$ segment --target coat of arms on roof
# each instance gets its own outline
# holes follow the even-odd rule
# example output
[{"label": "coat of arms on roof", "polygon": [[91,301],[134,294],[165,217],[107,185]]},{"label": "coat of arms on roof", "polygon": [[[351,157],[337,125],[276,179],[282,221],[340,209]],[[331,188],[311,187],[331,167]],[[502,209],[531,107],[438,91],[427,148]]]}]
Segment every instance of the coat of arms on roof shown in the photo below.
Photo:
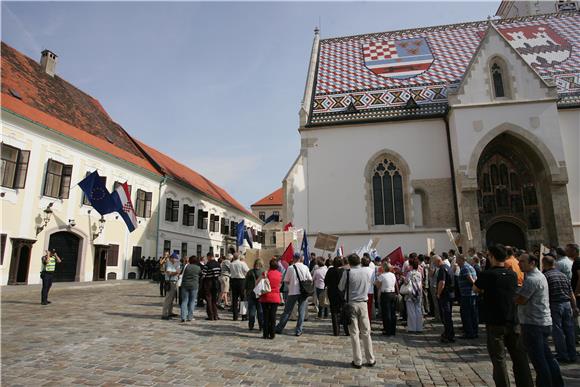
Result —
[{"label": "coat of arms on roof", "polygon": [[528,64],[535,66],[546,67],[561,63],[568,59],[571,53],[571,44],[546,24],[531,26],[525,26],[499,29],[500,32],[522,56]]},{"label": "coat of arms on roof", "polygon": [[398,78],[402,79],[414,77],[428,70],[434,60],[432,53],[425,37],[421,37],[378,42],[373,41],[364,43],[362,48],[363,52],[365,66],[376,75],[389,78]]}]

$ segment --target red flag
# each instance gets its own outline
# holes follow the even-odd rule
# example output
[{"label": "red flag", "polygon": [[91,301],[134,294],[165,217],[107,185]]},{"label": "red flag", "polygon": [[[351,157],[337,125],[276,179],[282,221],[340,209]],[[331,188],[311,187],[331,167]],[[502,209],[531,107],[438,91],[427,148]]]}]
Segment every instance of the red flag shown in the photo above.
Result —
[{"label": "red flag", "polygon": [[387,257],[391,265],[395,265],[401,267],[403,267],[402,266],[404,262],[404,256],[402,250],[402,249],[399,245],[399,247],[386,256]]},{"label": "red flag", "polygon": [[290,228],[293,227],[293,224],[290,222],[284,226],[283,231],[289,231]]},{"label": "red flag", "polygon": [[281,261],[287,262],[288,264],[292,263],[294,254],[293,244],[291,242],[286,249],[281,257]]}]

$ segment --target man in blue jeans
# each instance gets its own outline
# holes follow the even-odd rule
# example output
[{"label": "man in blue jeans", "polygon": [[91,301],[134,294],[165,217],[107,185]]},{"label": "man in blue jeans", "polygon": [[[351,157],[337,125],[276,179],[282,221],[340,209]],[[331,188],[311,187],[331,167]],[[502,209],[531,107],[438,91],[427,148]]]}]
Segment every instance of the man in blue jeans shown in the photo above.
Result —
[{"label": "man in blue jeans", "polygon": [[556,262],[552,256],[545,255],[542,260],[543,273],[548,283],[550,308],[552,320],[552,331],[553,339],[559,363],[575,363],[577,356],[575,343],[574,320],[574,314],[578,314],[578,308],[576,304],[576,300],[569,281],[566,275],[555,268]]},{"label": "man in blue jeans", "polygon": [[536,372],[536,385],[544,387],[555,387],[564,385],[559,366],[553,356],[548,342],[552,327],[552,321],[549,302],[549,290],[546,278],[538,269],[540,260],[535,256],[530,254],[523,254],[518,258],[520,268],[525,274],[524,283],[517,293],[515,302],[518,306],[518,315],[521,326],[524,345],[527,350],[528,356]]},{"label": "man in blue jeans", "polygon": [[477,275],[475,269],[468,263],[463,255],[459,255],[457,258],[457,262],[460,268],[459,280],[460,306],[460,312],[464,333],[461,339],[474,339],[478,337],[478,324],[477,295],[473,290],[473,286],[477,279]]},{"label": "man in blue jeans", "polygon": [[281,334],[289,319],[295,304],[298,303],[298,318],[295,333],[296,336],[301,336],[303,331],[303,325],[306,309],[308,305],[307,298],[301,294],[299,281],[312,280],[312,277],[307,266],[302,263],[302,259],[299,254],[295,253],[293,257],[293,265],[287,268],[284,280],[288,288],[288,297],[284,306],[284,310],[276,327],[276,333]]}]

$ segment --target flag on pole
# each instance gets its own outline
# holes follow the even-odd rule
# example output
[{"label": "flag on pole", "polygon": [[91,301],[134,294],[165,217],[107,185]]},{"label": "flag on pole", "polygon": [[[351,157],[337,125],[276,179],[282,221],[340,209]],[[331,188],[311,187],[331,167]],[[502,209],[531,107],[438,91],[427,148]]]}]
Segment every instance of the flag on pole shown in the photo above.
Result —
[{"label": "flag on pole", "polygon": [[244,220],[243,220],[237,224],[236,233],[236,246],[238,247],[243,245],[244,239]]},{"label": "flag on pole", "polygon": [[341,246],[337,248],[336,256],[339,257],[343,257],[344,255],[344,249],[342,245]]},{"label": "flag on pole", "polygon": [[292,263],[294,254],[293,243],[290,243],[284,252],[281,257],[281,261],[283,261],[289,264]]},{"label": "flag on pole", "polygon": [[78,184],[95,210],[102,215],[108,214],[117,210],[116,205],[111,195],[103,183],[97,171],[94,171],[86,177],[80,182]]},{"label": "flag on pole", "polygon": [[132,204],[128,186],[126,182],[119,185],[116,189],[111,196],[112,196],[116,206],[116,210],[125,222],[130,232],[134,231],[138,227],[138,223],[136,215],[134,208]]},{"label": "flag on pole", "polygon": [[307,239],[306,230],[304,230],[301,248],[304,258],[304,264],[307,266],[309,266],[309,255],[310,257],[308,243]]},{"label": "flag on pole", "polygon": [[253,237],[252,230],[248,228],[246,230],[244,234],[245,238],[247,241],[251,249],[252,247],[253,249]]},{"label": "flag on pole", "polygon": [[290,222],[284,226],[283,231],[289,231],[290,228],[293,227],[293,224]]},{"label": "flag on pole", "polygon": [[404,262],[404,257],[403,252],[401,247],[400,246],[397,248],[389,254],[388,253],[387,258],[390,264],[393,265],[397,266],[402,267],[402,266]]},{"label": "flag on pole", "polygon": [[366,245],[362,246],[358,249],[353,251],[353,253],[357,254],[360,257],[362,257],[364,253],[369,253],[371,249],[372,243],[373,245],[373,241],[371,238],[368,243]]},{"label": "flag on pole", "polygon": [[276,222],[280,221],[279,220],[279,214],[272,214],[267,218],[265,219],[264,224],[265,225],[271,222],[277,221]]}]

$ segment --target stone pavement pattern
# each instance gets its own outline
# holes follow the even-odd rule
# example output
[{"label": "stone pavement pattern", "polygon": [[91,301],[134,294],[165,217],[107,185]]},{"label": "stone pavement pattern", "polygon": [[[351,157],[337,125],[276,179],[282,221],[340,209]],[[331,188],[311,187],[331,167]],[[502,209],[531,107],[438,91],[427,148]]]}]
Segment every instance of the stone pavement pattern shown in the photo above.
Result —
[{"label": "stone pavement pattern", "polygon": [[[172,385],[203,386],[231,384],[276,385],[306,385],[479,386],[492,385],[491,368],[483,339],[442,346],[437,341],[442,327],[428,323],[423,335],[406,335],[400,326],[396,338],[387,338],[380,335],[380,326],[374,323],[373,342],[378,366],[356,370],[350,367],[351,349],[349,338],[331,336],[330,320],[311,320],[305,323],[304,334],[298,338],[292,335],[295,322],[289,321],[285,334],[277,336],[274,341],[262,339],[259,331],[247,331],[247,322],[232,322],[230,313],[222,312],[220,321],[205,321],[203,311],[198,309],[193,322],[181,325],[176,321],[160,321],[162,299],[158,294],[158,285],[142,281],[114,281],[96,284],[57,284],[51,292],[52,305],[40,306],[39,286],[2,288],[2,386],[135,385],[149,386]],[[562,367],[569,385],[579,385],[580,373],[578,364]]]}]

